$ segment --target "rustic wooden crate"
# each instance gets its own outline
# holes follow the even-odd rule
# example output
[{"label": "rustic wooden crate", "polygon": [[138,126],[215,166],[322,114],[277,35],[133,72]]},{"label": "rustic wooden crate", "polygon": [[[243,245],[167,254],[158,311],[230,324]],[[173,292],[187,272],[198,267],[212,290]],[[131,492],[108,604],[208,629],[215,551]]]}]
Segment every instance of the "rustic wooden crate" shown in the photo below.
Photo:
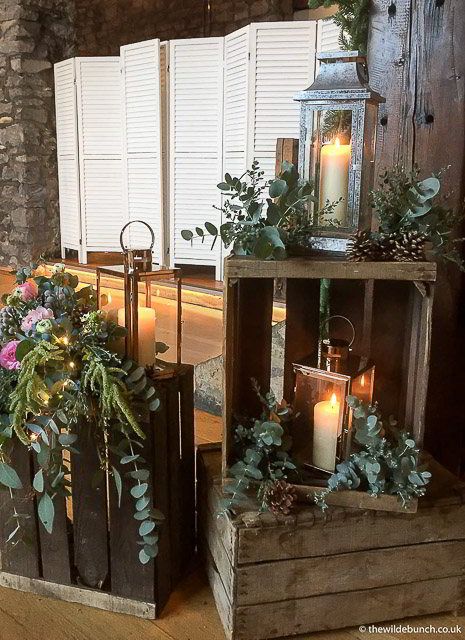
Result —
[{"label": "rustic wooden crate", "polygon": [[[276,278],[286,279],[286,320],[284,362],[284,398],[292,404],[294,397],[294,383],[293,364],[318,351],[320,278],[331,279],[331,313],[348,316],[356,328],[356,339],[353,346],[354,352],[371,358],[376,366],[374,397],[385,415],[394,415],[411,430],[420,447],[423,441],[428,382],[432,311],[436,266],[433,262],[411,263],[355,263],[333,259],[293,258],[281,261],[263,261],[232,256],[225,260],[224,351],[223,474],[232,462],[234,415],[258,416],[262,408],[249,380],[254,377],[264,391],[269,389],[271,370],[273,290]],[[299,452],[306,448],[308,433],[296,428],[293,437],[293,456],[299,461]],[[381,497],[376,507],[384,500],[387,509],[400,508],[397,502]],[[347,500],[359,499],[352,491]],[[341,499],[342,491],[335,499]]]},{"label": "rustic wooden crate", "polygon": [[221,454],[210,447],[200,449],[198,457],[198,500],[200,545],[205,555],[209,579],[227,637],[234,640],[259,640],[398,619],[425,614],[463,610],[465,589],[465,485],[436,463],[432,463],[433,481],[416,514],[390,513],[353,509],[333,508],[325,515],[315,506],[302,506],[295,515],[278,517],[268,513],[244,512],[235,518],[219,516],[221,493]]},{"label": "rustic wooden crate", "polygon": [[170,376],[159,378],[155,383],[161,402],[161,408],[152,418],[142,454],[151,465],[153,502],[166,516],[160,536],[159,553],[155,561],[143,566],[138,559],[138,522],[133,518],[134,508],[128,490],[124,491],[120,509],[112,479],[102,478],[96,485],[94,476],[99,467],[99,462],[91,439],[79,438],[79,455],[71,455],[71,469],[73,496],[69,503],[55,499],[56,514],[53,533],[49,536],[38,522],[32,488],[32,459],[25,446],[14,447],[12,462],[21,477],[24,488],[14,504],[20,503],[20,512],[29,514],[27,540],[15,546],[5,543],[12,524],[8,522],[12,507],[8,492],[0,491],[0,585],[119,612],[150,618],[156,618],[195,552],[195,471],[193,389],[193,366],[182,365]]}]

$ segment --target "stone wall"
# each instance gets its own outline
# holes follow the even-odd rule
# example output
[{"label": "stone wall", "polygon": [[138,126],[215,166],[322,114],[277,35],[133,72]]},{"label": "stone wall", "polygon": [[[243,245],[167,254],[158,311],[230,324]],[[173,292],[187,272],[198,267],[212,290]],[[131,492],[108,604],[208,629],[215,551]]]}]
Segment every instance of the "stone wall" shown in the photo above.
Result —
[{"label": "stone wall", "polygon": [[80,55],[116,55],[120,45],[157,37],[163,39],[224,35],[236,29],[256,21],[270,21],[293,20],[292,0],[125,0],[76,0],[77,19],[76,26],[78,51]]},{"label": "stone wall", "polygon": [[53,93],[53,63],[74,54],[73,0],[1,0],[0,5],[0,265],[16,266],[56,247],[59,233],[58,218],[58,193],[56,163],[56,150]]}]

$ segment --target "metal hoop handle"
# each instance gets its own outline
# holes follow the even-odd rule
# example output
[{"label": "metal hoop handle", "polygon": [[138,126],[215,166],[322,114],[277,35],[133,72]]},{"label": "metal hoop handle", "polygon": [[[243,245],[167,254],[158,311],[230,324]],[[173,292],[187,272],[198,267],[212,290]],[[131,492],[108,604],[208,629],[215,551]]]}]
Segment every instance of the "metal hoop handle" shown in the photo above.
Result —
[{"label": "metal hoop handle", "polygon": [[153,249],[155,242],[155,235],[153,230],[151,226],[147,222],[140,220],[135,220],[129,222],[125,224],[120,233],[120,244],[123,251],[127,251],[127,249],[124,245],[123,238],[124,233],[128,227],[132,224],[137,224],[135,223],[141,224],[145,226],[149,229],[151,236],[151,244],[149,250]]},{"label": "metal hoop handle", "polygon": [[346,317],[342,315],[333,315],[329,317],[322,323],[322,327],[328,326],[330,321],[337,318],[345,320],[350,326],[352,330],[352,338],[350,342],[349,343],[349,348],[351,347],[355,340],[356,335],[356,331],[353,323]]}]

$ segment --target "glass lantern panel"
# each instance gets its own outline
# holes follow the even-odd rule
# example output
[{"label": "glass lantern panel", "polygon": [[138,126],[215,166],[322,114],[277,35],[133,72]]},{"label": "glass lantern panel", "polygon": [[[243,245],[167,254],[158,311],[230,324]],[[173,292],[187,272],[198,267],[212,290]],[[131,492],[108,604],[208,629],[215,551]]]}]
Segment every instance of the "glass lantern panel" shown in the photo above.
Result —
[{"label": "glass lantern panel", "polygon": [[[348,223],[349,178],[351,162],[352,146],[352,110],[334,109],[327,109],[316,112],[317,121],[315,130],[316,136],[315,142],[315,183],[320,213],[318,222],[322,226],[346,227]],[[333,209],[329,206],[333,203],[337,203]]]},{"label": "glass lantern panel", "polygon": [[295,409],[299,416],[300,447],[306,462],[319,469],[331,472],[335,470],[338,454],[340,440],[343,436],[345,405],[349,384],[349,378],[320,370],[306,367],[304,372],[297,370],[296,376]]},{"label": "glass lantern panel", "polygon": [[371,404],[373,400],[374,377],[375,373],[375,367],[371,366],[353,379],[350,394],[355,396],[360,400],[365,403]]}]

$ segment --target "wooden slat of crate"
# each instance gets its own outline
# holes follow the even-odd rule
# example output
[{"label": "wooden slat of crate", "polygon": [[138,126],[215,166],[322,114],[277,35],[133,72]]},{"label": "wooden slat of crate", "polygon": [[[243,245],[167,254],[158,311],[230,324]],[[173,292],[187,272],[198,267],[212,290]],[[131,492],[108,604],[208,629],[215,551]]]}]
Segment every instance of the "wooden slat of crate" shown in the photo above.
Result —
[{"label": "wooden slat of crate", "polygon": [[285,350],[284,359],[284,383],[283,394],[288,402],[292,402],[294,394],[294,388],[295,378],[293,370],[293,364],[308,356],[309,352],[317,352],[318,346],[320,320],[319,319],[320,280],[296,278],[287,281],[286,302]]},{"label": "wooden slat of crate", "polygon": [[461,579],[457,577],[417,582],[401,586],[397,585],[372,589],[325,595],[237,608],[234,621],[235,633],[233,637],[237,640],[259,640],[312,632],[394,620],[409,617],[456,610],[461,590]]},{"label": "wooden slat of crate", "polygon": [[[250,278],[239,282],[225,281],[224,321],[226,329],[224,344],[224,369],[231,374],[225,378],[224,403],[228,424],[232,421],[234,413],[240,411],[242,415],[255,415],[261,411],[261,405],[253,388],[251,378],[256,379],[259,385],[266,393],[269,389],[271,372],[271,353],[273,298],[273,280]],[[227,457],[231,449],[232,443],[230,439],[225,449],[224,468],[231,462]],[[230,430],[225,430],[225,438],[231,438]]]},{"label": "wooden slat of crate", "polygon": [[[194,408],[193,404],[194,390],[194,368],[186,366],[184,371],[180,378],[179,391],[179,403],[181,450],[181,461],[180,461],[182,477],[181,481],[182,485],[180,496],[183,518],[182,528],[183,532],[182,546],[179,551],[184,569],[192,560],[196,544],[195,499],[195,450],[194,427]],[[169,478],[167,484],[169,485]]]},{"label": "wooden slat of crate", "polygon": [[[71,583],[71,558],[69,544],[69,539],[68,520],[66,508],[66,497],[57,495],[54,499],[55,514],[53,528],[53,533],[49,534],[39,522],[38,526],[40,545],[40,550],[42,573],[42,578],[47,581],[54,582],[66,585]],[[34,471],[35,473],[39,467],[35,461]]]},{"label": "wooden slat of crate", "polygon": [[[1,570],[36,579],[40,574],[38,533],[34,502],[31,498],[33,494],[31,475],[31,461],[30,454],[27,448],[19,442],[15,442],[10,453],[10,463],[20,478],[23,488],[12,493],[15,499],[11,500],[10,492],[4,487],[0,490],[0,564]],[[16,526],[15,520],[12,518],[15,508],[18,513],[26,515],[27,519],[21,518],[22,527],[19,537],[15,539],[15,544],[7,543],[7,539]]]},{"label": "wooden slat of crate", "polygon": [[[136,544],[140,539],[138,532],[140,522],[134,519],[135,507],[135,501],[130,492],[131,487],[136,483],[125,476],[126,472],[133,470],[133,465],[119,465],[118,456],[111,454],[110,458],[111,464],[115,466],[122,476],[123,486],[120,505],[118,505],[118,497],[113,477],[109,479],[110,564],[111,572],[111,593],[117,596],[142,600],[148,602],[155,602],[155,569],[154,562],[150,562],[145,565],[141,564],[138,557],[141,547]],[[142,456],[147,462],[140,466],[145,467],[153,458],[153,439],[148,416],[144,428],[146,436],[142,448],[137,447],[134,452]]]},{"label": "wooden slat of crate", "polygon": [[366,262],[354,263],[341,260],[298,258],[291,258],[280,261],[271,261],[259,260],[249,257],[238,257],[230,256],[225,261],[225,278],[313,278],[373,280],[397,280],[431,282],[436,280],[437,268],[435,262],[414,262],[410,263],[382,262]]},{"label": "wooden slat of crate", "polygon": [[107,496],[105,475],[96,476],[100,470],[100,462],[91,430],[92,426],[90,422],[81,427],[81,436],[79,440],[79,454],[71,454],[71,462],[73,494],[74,563],[78,574],[78,583],[84,586],[101,589],[109,575]]},{"label": "wooden slat of crate", "polygon": [[165,519],[159,541],[159,553],[155,561],[155,576],[156,584],[155,595],[158,609],[162,610],[168,599],[172,589],[171,560],[171,525],[170,516],[169,461],[167,456],[168,446],[168,419],[167,412],[162,409],[167,406],[167,388],[159,386],[157,390],[161,405],[161,410],[152,418],[153,432],[153,476],[155,480],[153,488],[154,505],[165,515]]},{"label": "wooden slat of crate", "polygon": [[220,507],[221,489],[219,452],[202,450],[199,460],[199,518],[207,559],[207,570],[221,618],[228,637],[246,640],[277,637],[443,611],[453,611],[461,606],[465,571],[465,526],[464,485],[437,465],[432,465],[435,481],[418,514],[380,514],[355,510],[331,509],[332,519],[325,520],[316,508],[303,508],[296,517],[277,519],[269,513],[258,517],[245,513],[235,520],[215,517]]}]

